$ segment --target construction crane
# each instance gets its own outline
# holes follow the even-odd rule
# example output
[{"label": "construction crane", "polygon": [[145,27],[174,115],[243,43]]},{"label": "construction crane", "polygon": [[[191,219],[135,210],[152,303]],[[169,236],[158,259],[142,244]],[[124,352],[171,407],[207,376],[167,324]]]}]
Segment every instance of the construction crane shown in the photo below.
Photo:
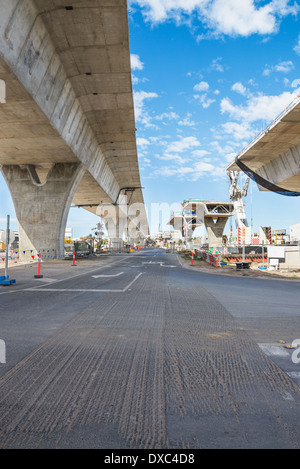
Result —
[{"label": "construction crane", "polygon": [[244,207],[245,205],[242,198],[243,197],[247,196],[250,179],[251,178],[247,177],[244,184],[242,188],[238,185],[238,181],[240,173],[239,171],[227,171],[228,175],[230,184],[229,193],[230,198],[233,202],[235,211],[236,227],[239,228],[248,227],[247,217],[246,216]]}]

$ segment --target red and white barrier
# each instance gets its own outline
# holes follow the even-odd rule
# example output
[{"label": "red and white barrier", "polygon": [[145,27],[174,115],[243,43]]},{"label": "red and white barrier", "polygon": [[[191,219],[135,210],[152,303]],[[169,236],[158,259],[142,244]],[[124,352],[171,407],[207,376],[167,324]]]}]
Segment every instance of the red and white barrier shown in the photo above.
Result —
[{"label": "red and white barrier", "polygon": [[213,254],[203,251],[197,251],[197,257],[201,257],[207,262],[216,267],[218,267],[220,266],[220,262],[219,255],[217,254]]}]

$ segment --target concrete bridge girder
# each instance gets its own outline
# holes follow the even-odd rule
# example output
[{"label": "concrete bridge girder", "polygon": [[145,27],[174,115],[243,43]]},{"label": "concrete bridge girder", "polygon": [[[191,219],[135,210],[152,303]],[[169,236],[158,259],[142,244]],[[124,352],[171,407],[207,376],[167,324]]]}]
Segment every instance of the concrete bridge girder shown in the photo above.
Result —
[{"label": "concrete bridge girder", "polygon": [[[50,168],[58,164],[69,165],[73,163],[84,167],[83,175],[66,193],[73,194],[73,202],[79,205],[89,204],[91,208],[83,207],[94,213],[101,200],[109,204],[115,201],[121,186],[140,186],[139,172],[137,160],[135,128],[131,79],[127,8],[126,0],[99,2],[74,2],[69,9],[63,1],[33,0],[0,0],[0,85],[0,123],[1,127],[0,144],[0,160],[6,180],[10,180],[9,187],[13,192],[16,186],[10,176],[19,174],[18,164],[23,170],[27,166],[26,178],[35,174],[47,174]],[[44,244],[48,238],[46,225],[36,223],[35,228],[39,230],[39,237],[45,237]],[[21,214],[22,201],[14,192],[13,197],[16,213]],[[134,193],[133,201],[143,203],[142,191]],[[39,246],[34,238],[24,241],[25,245]],[[38,189],[46,193],[52,183],[48,176],[47,185]],[[68,195],[66,213],[72,200]],[[12,163],[17,166],[14,170],[8,168]],[[36,190],[29,188],[32,197]],[[7,96],[1,96],[4,89]],[[31,208],[36,202],[32,199]],[[25,226],[23,217],[21,225]],[[24,234],[21,228],[20,237]]]},{"label": "concrete bridge girder", "polygon": [[[264,130],[245,148],[235,157],[255,173],[266,181],[288,191],[300,192],[300,96],[298,93],[294,99],[278,117]],[[234,171],[242,171],[234,159],[226,168],[227,172]],[[257,183],[259,190],[264,191],[268,190],[267,186],[263,187]]]}]

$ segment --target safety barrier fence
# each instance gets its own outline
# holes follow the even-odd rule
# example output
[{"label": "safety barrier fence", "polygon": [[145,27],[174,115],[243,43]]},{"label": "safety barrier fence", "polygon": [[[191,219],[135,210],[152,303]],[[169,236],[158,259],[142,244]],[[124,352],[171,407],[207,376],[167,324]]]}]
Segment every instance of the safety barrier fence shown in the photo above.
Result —
[{"label": "safety barrier fence", "polygon": [[[55,249],[50,249],[44,248],[46,249],[34,250],[36,249],[30,250],[10,250],[8,255],[8,259],[14,261],[18,261],[20,257],[20,253],[26,255],[26,253],[30,259],[30,256],[32,260],[38,260],[39,258],[43,260],[52,260],[57,258]],[[0,253],[0,259],[4,262],[6,258],[5,252],[1,252],[3,253]]]},{"label": "safety barrier fence", "polygon": [[205,251],[195,250],[195,253],[196,257],[201,258],[212,265],[216,267],[218,267],[221,265],[220,262],[220,254],[213,254]]},{"label": "safety barrier fence", "polygon": [[[44,260],[52,260],[57,259],[56,249],[52,249],[44,248],[46,249],[35,250],[37,249],[27,250],[18,250],[20,249],[13,250],[9,250],[8,259],[12,261],[18,261],[20,258],[20,254],[27,255],[26,257],[30,260],[30,257],[34,261],[38,261],[39,259]],[[139,251],[145,247],[139,246],[135,248],[131,247],[127,248],[123,245],[122,248],[111,248],[106,251],[109,252],[130,252]],[[6,252],[0,252],[0,262],[5,262],[6,256]],[[65,256],[68,257],[73,258],[74,253],[70,250],[69,256]],[[86,252],[85,256],[89,255]],[[78,254],[76,251],[76,258]]]}]

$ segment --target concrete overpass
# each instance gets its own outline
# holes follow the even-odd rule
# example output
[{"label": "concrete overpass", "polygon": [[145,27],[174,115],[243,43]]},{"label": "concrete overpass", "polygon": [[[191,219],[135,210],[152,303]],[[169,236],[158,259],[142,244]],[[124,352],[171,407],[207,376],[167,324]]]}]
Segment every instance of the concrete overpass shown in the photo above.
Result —
[{"label": "concrete overpass", "polygon": [[260,190],[269,190],[291,196],[295,196],[300,195],[300,98],[298,94],[293,101],[274,121],[270,126],[266,129],[243,150],[237,156],[234,161],[227,166],[226,171],[243,171],[256,181]]},{"label": "concrete overpass", "polygon": [[60,258],[63,254],[64,233],[70,205],[73,203],[99,215],[99,203],[112,208],[107,216],[115,219],[116,232],[110,235],[120,241],[124,224],[128,224],[128,217],[120,224],[120,200],[128,205],[128,194],[133,208],[129,218],[135,231],[139,230],[146,235],[148,228],[140,180],[137,155],[130,61],[127,4],[126,0],[107,0],[99,2],[95,0],[0,0],[0,72],[1,86],[5,88],[5,96],[0,105],[0,160],[1,170],[11,192],[19,224],[20,240],[20,254],[30,249],[52,248]]}]

